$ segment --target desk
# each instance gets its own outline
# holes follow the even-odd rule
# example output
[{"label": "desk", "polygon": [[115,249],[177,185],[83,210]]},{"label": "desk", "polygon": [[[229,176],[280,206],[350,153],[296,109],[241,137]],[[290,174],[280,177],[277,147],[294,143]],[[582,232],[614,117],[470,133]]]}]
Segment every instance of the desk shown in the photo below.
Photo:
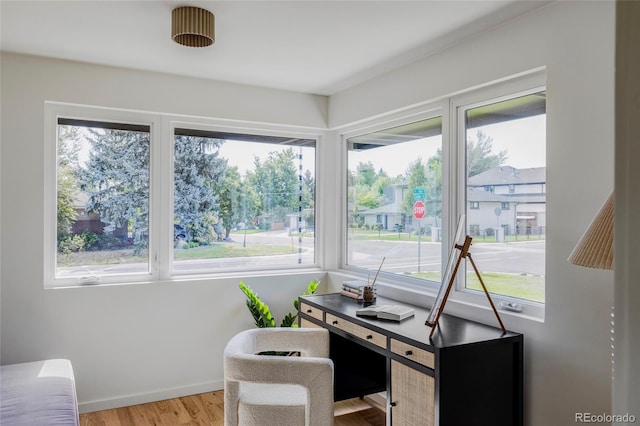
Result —
[{"label": "desk", "polygon": [[374,319],[356,316],[356,310],[362,307],[363,303],[337,294],[300,296],[299,326],[304,327],[322,327],[330,330],[330,351],[335,367],[334,385],[336,401],[383,391],[387,391],[387,424],[395,426],[517,426],[523,423],[523,334],[508,332],[504,335],[501,329],[444,314],[440,318],[439,328],[429,341],[430,328],[424,324],[430,310],[381,297],[376,300],[376,304],[399,304],[415,308],[415,316],[399,322]]}]

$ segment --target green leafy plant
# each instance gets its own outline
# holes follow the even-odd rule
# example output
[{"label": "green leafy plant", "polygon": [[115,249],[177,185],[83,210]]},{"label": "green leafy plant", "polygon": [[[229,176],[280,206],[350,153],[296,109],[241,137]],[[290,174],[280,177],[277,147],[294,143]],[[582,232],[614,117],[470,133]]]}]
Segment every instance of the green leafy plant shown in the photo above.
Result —
[{"label": "green leafy plant", "polygon": [[[276,322],[271,313],[269,306],[261,300],[257,293],[243,282],[241,281],[239,285],[240,290],[245,294],[247,307],[253,318],[256,326],[260,328],[275,327]],[[295,322],[298,315],[299,307],[299,302],[297,298],[293,302],[295,309],[295,313],[288,313],[282,320],[280,327],[298,327]],[[312,280],[307,286],[306,291],[301,295],[310,295],[315,293],[319,285],[319,280]]]}]

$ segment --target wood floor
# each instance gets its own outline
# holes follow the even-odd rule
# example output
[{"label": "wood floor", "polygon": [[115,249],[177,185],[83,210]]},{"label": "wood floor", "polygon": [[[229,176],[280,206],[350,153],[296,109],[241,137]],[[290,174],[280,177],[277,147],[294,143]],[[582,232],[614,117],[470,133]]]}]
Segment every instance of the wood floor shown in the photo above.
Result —
[{"label": "wood floor", "polygon": [[[162,401],[84,414],[80,415],[80,426],[200,426],[223,425],[223,391],[216,391]],[[365,400],[355,399],[336,403],[335,410],[335,426],[385,426],[385,413],[373,403],[365,398]]]}]

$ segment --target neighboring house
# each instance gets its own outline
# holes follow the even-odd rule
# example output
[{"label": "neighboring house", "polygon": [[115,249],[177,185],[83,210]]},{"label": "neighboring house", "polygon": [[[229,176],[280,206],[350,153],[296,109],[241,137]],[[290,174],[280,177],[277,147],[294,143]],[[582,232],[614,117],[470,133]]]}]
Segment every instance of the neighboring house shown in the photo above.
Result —
[{"label": "neighboring house", "polygon": [[543,235],[546,225],[546,167],[518,169],[510,166],[502,166],[485,171],[468,179],[467,202],[467,231],[472,235],[493,235],[495,229],[500,228],[504,229],[505,235],[514,234],[523,235],[532,234]]},{"label": "neighboring house", "polygon": [[89,199],[89,194],[85,192],[78,192],[74,199],[74,209],[76,212],[76,219],[72,226],[72,234],[77,235],[87,232],[98,234],[103,234],[104,224],[100,221],[100,217],[99,213],[93,212],[88,212],[86,207]]},{"label": "neighboring house", "polygon": [[407,184],[401,183],[390,185],[385,189],[385,200],[390,202],[379,207],[368,209],[358,205],[358,213],[362,215],[365,225],[373,226],[380,225],[382,229],[393,230],[395,225],[405,225],[405,215],[402,210],[402,205],[404,194],[407,189]]},{"label": "neighboring house", "polygon": [[[88,211],[87,207],[90,195],[86,192],[79,192],[75,194],[73,207],[76,212],[76,219],[71,228],[72,234],[77,235],[87,232],[97,234],[103,234],[108,224],[101,221],[100,213],[93,211]],[[111,231],[113,235],[122,239],[125,239],[129,237],[126,222],[122,226],[118,226]]]},{"label": "neighboring house", "polygon": [[[526,235],[530,234],[543,235],[546,227],[546,167],[519,169],[509,166],[502,166],[485,171],[468,179],[467,200],[467,231],[471,236],[493,235],[498,228],[504,229],[504,235]],[[382,229],[393,230],[396,224],[402,225],[405,230],[410,231],[418,227],[417,220],[402,211],[402,202],[409,185],[402,183],[388,186],[385,191],[385,199],[393,201],[371,210],[358,205],[358,213],[363,219],[363,223],[371,227],[380,224]],[[425,216],[420,226],[437,226],[433,217]],[[349,214],[353,211],[350,204]]]}]

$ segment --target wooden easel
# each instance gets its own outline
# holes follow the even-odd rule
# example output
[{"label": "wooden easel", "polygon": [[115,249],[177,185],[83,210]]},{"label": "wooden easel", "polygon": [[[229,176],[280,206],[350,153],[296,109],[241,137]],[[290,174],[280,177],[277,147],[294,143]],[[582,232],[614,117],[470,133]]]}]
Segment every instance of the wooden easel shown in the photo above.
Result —
[{"label": "wooden easel", "polygon": [[439,321],[440,316],[444,308],[461,262],[463,258],[468,258],[471,263],[494,313],[504,334],[507,331],[487,289],[478,270],[469,250],[471,246],[472,237],[467,235],[463,244],[455,244],[455,248],[459,250],[459,254],[454,268],[450,278],[442,301],[439,306],[434,308],[438,309],[435,319],[430,323],[428,319],[424,324],[432,328],[428,338],[431,338],[434,333]]}]

